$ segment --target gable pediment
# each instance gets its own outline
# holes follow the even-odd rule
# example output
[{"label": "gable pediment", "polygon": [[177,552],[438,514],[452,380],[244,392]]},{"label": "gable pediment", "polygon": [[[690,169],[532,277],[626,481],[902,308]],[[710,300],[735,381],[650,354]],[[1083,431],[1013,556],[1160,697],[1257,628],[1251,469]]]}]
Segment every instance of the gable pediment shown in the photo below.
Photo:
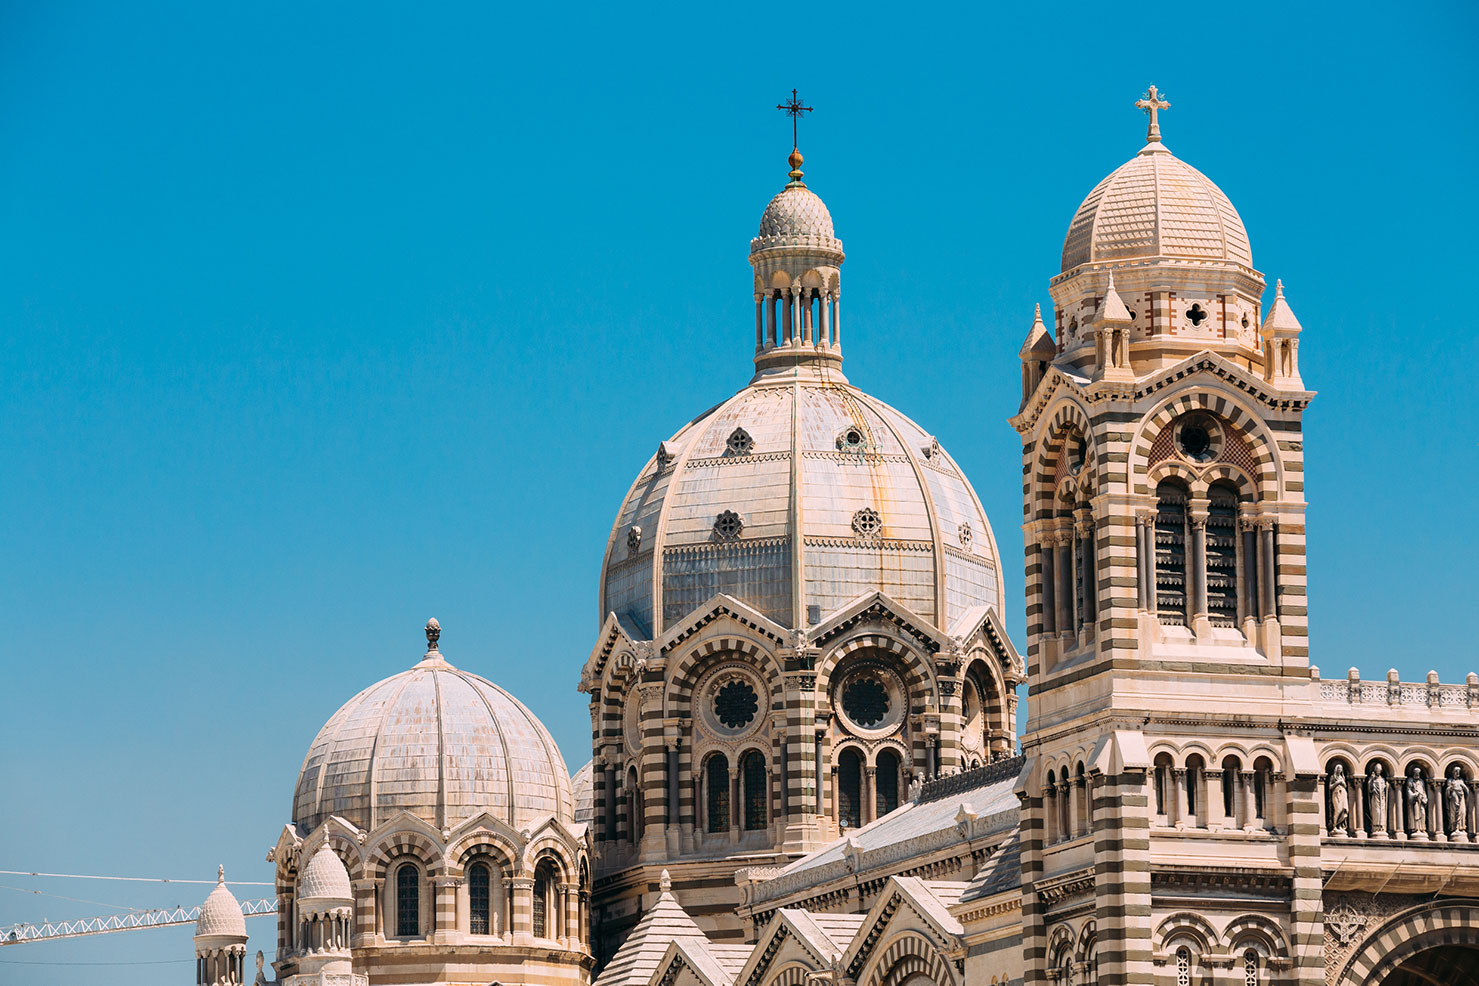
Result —
[{"label": "gable pediment", "polygon": [[871,621],[891,625],[914,639],[928,652],[936,653],[949,644],[949,637],[933,625],[893,599],[880,589],[861,594],[824,618],[808,632],[809,644],[822,648]]}]

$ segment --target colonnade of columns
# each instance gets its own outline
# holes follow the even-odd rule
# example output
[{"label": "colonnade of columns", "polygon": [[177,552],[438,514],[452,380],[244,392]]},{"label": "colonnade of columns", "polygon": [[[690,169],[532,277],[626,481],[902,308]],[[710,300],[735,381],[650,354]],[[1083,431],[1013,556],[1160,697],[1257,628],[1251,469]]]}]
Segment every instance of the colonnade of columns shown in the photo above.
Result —
[{"label": "colonnade of columns", "polygon": [[197,986],[241,986],[244,980],[246,944],[232,944],[206,949],[197,949]]},{"label": "colonnade of columns", "polygon": [[[1155,772],[1155,783],[1162,786],[1158,796],[1160,823],[1179,828],[1201,828],[1252,831],[1276,826],[1277,781],[1271,771],[1244,769],[1237,767],[1174,767],[1159,765]],[[1258,804],[1260,782],[1263,789],[1262,805]]]},{"label": "colonnade of columns", "polygon": [[327,911],[302,915],[299,930],[299,948],[301,952],[310,953],[347,950],[350,946],[352,930],[353,908],[347,906]]},{"label": "colonnade of columns", "polygon": [[756,353],[776,348],[803,346],[830,349],[840,348],[840,293],[831,289],[807,288],[795,283],[789,290],[779,289],[755,295]]},{"label": "colonnade of columns", "polygon": [[1092,833],[1093,780],[1086,775],[1078,776],[1066,775],[1045,789],[1045,811],[1047,822],[1046,841],[1050,844],[1072,840]]},{"label": "colonnade of columns", "polygon": [[[1276,588],[1277,584],[1276,528],[1273,519],[1246,516],[1239,517],[1235,572],[1238,622],[1252,638],[1252,622],[1277,620]],[[1186,625],[1194,627],[1209,616],[1207,545],[1208,500],[1193,496],[1188,502],[1185,554]],[[1157,560],[1156,511],[1144,510],[1136,515],[1137,600],[1141,610],[1154,615],[1161,612],[1157,589],[1161,570]]]},{"label": "colonnade of columns", "polygon": [[1087,508],[1080,508],[1071,519],[1067,519],[1041,537],[1040,544],[1042,562],[1043,628],[1045,633],[1056,634],[1071,645],[1091,638],[1098,614],[1097,555],[1094,542],[1095,525]]}]

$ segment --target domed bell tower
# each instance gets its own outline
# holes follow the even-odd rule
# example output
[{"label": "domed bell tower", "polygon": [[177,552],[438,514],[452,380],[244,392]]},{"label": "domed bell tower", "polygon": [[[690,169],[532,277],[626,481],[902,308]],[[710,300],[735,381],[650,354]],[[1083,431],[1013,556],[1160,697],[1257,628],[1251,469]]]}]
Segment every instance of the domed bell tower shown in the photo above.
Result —
[{"label": "domed bell tower", "polygon": [[[1045,956],[1052,941],[1082,932],[1072,912],[1087,902],[1041,896],[1039,885],[1082,885],[1095,911],[1100,985],[1154,982],[1154,957],[1142,930],[1165,919],[1151,880],[1159,860],[1190,855],[1238,857],[1251,873],[1263,865],[1245,858],[1249,842],[1280,841],[1293,870],[1293,905],[1271,905],[1267,914],[1301,950],[1318,946],[1318,838],[1308,741],[1283,726],[1313,694],[1306,637],[1302,412],[1314,395],[1304,389],[1296,363],[1299,326],[1281,290],[1262,320],[1263,276],[1253,267],[1248,235],[1233,205],[1215,184],[1164,147],[1156,114],[1169,105],[1153,87],[1137,105],[1151,116],[1145,147],[1088,193],[1065,235],[1061,272],[1050,282],[1057,342],[1036,319],[1021,350],[1023,402],[1012,423],[1023,439],[1025,566],[1030,669],[1027,762],[1021,778],[1025,948]],[[1218,885],[1231,898],[1247,889],[1242,874]]]}]

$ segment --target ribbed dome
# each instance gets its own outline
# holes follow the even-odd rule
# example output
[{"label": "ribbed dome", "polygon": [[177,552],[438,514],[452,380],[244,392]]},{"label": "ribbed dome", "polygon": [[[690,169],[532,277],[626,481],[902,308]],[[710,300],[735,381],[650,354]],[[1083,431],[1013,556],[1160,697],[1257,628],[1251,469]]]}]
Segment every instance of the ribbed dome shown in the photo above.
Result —
[{"label": "ribbed dome", "polygon": [[835,237],[832,217],[824,202],[801,182],[793,181],[771,200],[763,213],[757,235],[751,242],[751,253],[778,247],[812,247],[840,253],[843,245]]},{"label": "ribbed dome", "polygon": [[195,926],[195,937],[216,936],[232,936],[247,937],[244,917],[238,901],[224,884],[224,873],[222,869],[218,873],[218,883],[205,900]]},{"label": "ribbed dome", "polygon": [[433,651],[420,664],[365,689],[336,712],[321,730],[308,751],[297,784],[291,818],[306,831],[335,814],[368,831],[404,809],[441,829],[486,811],[519,829],[553,814],[567,824],[573,821],[570,778],[563,759],[547,729],[526,707],[492,682],[450,666]]},{"label": "ribbed dome", "polygon": [[353,896],[348,873],[343,863],[326,841],[314,854],[305,868],[299,884],[298,895],[300,902],[315,899],[352,900]]},{"label": "ribbed dome", "polygon": [[616,518],[604,565],[600,617],[613,612],[642,634],[657,635],[719,592],[730,593],[784,626],[800,627],[867,591],[879,588],[920,616],[944,628],[974,606],[1003,607],[996,546],[984,512],[965,477],[929,434],[897,411],[848,384],[815,376],[759,380],[682,430],[640,472]]},{"label": "ribbed dome", "polygon": [[1163,257],[1204,261],[1221,261],[1252,267],[1251,248],[1244,224],[1227,196],[1210,180],[1155,141],[1096,185],[1080,206],[1068,230],[1062,254],[1061,271],[1066,272],[1084,263]]},{"label": "ribbed dome", "polygon": [[578,769],[572,779],[572,795],[575,807],[574,816],[576,822],[589,822],[593,816],[593,770],[594,764],[593,759]]}]

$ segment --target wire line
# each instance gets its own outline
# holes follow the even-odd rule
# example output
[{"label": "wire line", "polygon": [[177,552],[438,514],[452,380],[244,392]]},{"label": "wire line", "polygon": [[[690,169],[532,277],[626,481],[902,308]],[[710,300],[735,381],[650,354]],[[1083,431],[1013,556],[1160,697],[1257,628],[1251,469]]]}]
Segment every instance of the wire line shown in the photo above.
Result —
[{"label": "wire line", "polygon": [[[137,882],[176,883],[183,884],[216,884],[215,880],[128,877],[18,871],[0,869],[0,875],[14,875],[36,877]],[[274,886],[272,882],[227,880],[227,885],[244,886]]]},{"label": "wire line", "polygon": [[45,896],[63,900],[83,903],[126,911],[146,910],[149,908],[142,908],[120,905],[104,902],[55,894],[35,889],[0,884],[0,889]]}]

